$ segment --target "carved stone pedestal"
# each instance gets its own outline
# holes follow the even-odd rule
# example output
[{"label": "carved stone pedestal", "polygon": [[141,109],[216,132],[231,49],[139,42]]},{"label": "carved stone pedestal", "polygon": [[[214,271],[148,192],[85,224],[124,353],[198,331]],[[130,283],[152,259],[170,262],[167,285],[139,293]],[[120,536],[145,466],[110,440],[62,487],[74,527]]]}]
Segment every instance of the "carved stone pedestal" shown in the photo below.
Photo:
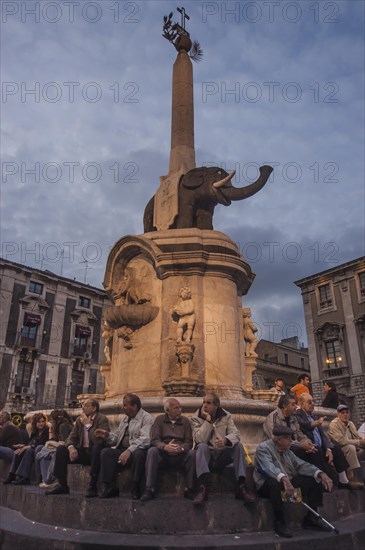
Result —
[{"label": "carved stone pedestal", "polygon": [[114,304],[106,313],[106,321],[113,335],[110,371],[106,372],[109,385],[107,397],[121,396],[127,392],[134,392],[141,396],[186,395],[200,395],[205,391],[216,391],[221,397],[242,398],[245,381],[242,330],[242,296],[246,294],[254,278],[251,268],[243,259],[235,243],[224,234],[213,230],[200,230],[194,228],[151,232],[140,236],[125,236],[116,243],[109,255],[104,283],[107,292]]},{"label": "carved stone pedestal", "polygon": [[169,379],[163,382],[163,387],[167,396],[200,396],[204,395],[204,383],[195,382],[188,378],[180,378],[178,379]]}]

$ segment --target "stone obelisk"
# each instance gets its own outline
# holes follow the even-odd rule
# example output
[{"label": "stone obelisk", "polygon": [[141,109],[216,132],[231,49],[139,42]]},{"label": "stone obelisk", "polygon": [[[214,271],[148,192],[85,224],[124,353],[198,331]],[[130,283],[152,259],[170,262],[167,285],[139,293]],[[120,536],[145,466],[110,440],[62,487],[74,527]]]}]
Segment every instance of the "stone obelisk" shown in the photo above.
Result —
[{"label": "stone obelisk", "polygon": [[194,109],[193,86],[193,69],[191,60],[188,54],[191,48],[192,43],[188,36],[181,36],[176,42],[175,46],[178,52],[176,60],[173,67],[172,92],[171,144],[169,170],[169,174],[182,171],[184,174],[196,166],[195,161],[194,136]]}]

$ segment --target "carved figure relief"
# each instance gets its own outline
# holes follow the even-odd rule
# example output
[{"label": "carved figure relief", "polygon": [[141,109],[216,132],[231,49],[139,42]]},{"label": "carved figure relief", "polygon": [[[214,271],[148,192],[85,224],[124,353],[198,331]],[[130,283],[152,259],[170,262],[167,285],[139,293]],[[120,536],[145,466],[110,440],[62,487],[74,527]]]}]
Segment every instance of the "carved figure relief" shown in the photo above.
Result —
[{"label": "carved figure relief", "polygon": [[179,295],[180,299],[171,310],[172,317],[177,323],[177,345],[184,341],[185,342],[191,342],[196,319],[195,317],[194,306],[192,299],[192,294],[189,287],[185,286],[180,289]]},{"label": "carved figure relief", "polygon": [[258,330],[255,324],[251,320],[251,308],[242,308],[243,326],[243,336],[245,344],[245,357],[259,357],[255,351],[259,340],[256,336]]},{"label": "carved figure relief", "polygon": [[113,331],[106,321],[104,321],[103,326],[103,331],[101,335],[104,340],[104,353],[106,360],[106,364],[110,364],[111,362],[112,347],[113,337]]},{"label": "carved figure relief", "polygon": [[[107,309],[105,313],[105,320],[109,328],[116,330],[117,336],[124,340],[124,347],[130,350],[133,346],[133,333],[142,327],[155,319],[159,311],[158,307],[151,304],[151,296],[146,287],[146,281],[148,281],[147,267],[140,262],[139,270],[135,267],[131,266],[127,266],[118,270],[118,277],[113,296],[116,305]],[[145,281],[143,285],[141,278]]]}]

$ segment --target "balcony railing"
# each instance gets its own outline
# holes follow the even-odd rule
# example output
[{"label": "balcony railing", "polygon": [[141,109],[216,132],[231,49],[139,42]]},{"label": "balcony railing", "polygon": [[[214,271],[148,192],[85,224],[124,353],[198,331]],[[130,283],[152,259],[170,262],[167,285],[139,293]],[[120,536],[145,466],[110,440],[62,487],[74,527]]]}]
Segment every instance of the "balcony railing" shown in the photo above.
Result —
[{"label": "balcony railing", "polygon": [[328,368],[327,364],[323,369],[323,374],[325,379],[330,379],[349,376],[349,368],[346,366]]}]

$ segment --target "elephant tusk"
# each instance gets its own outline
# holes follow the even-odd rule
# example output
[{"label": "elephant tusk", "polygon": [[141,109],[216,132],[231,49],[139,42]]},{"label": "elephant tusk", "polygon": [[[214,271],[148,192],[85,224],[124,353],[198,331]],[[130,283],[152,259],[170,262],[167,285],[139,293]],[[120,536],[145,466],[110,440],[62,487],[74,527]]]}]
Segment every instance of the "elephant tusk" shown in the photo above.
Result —
[{"label": "elephant tusk", "polygon": [[230,182],[230,181],[233,177],[235,175],[236,171],[235,170],[230,173],[224,178],[223,179],[213,183],[213,187],[218,188],[222,187],[226,184]]}]

